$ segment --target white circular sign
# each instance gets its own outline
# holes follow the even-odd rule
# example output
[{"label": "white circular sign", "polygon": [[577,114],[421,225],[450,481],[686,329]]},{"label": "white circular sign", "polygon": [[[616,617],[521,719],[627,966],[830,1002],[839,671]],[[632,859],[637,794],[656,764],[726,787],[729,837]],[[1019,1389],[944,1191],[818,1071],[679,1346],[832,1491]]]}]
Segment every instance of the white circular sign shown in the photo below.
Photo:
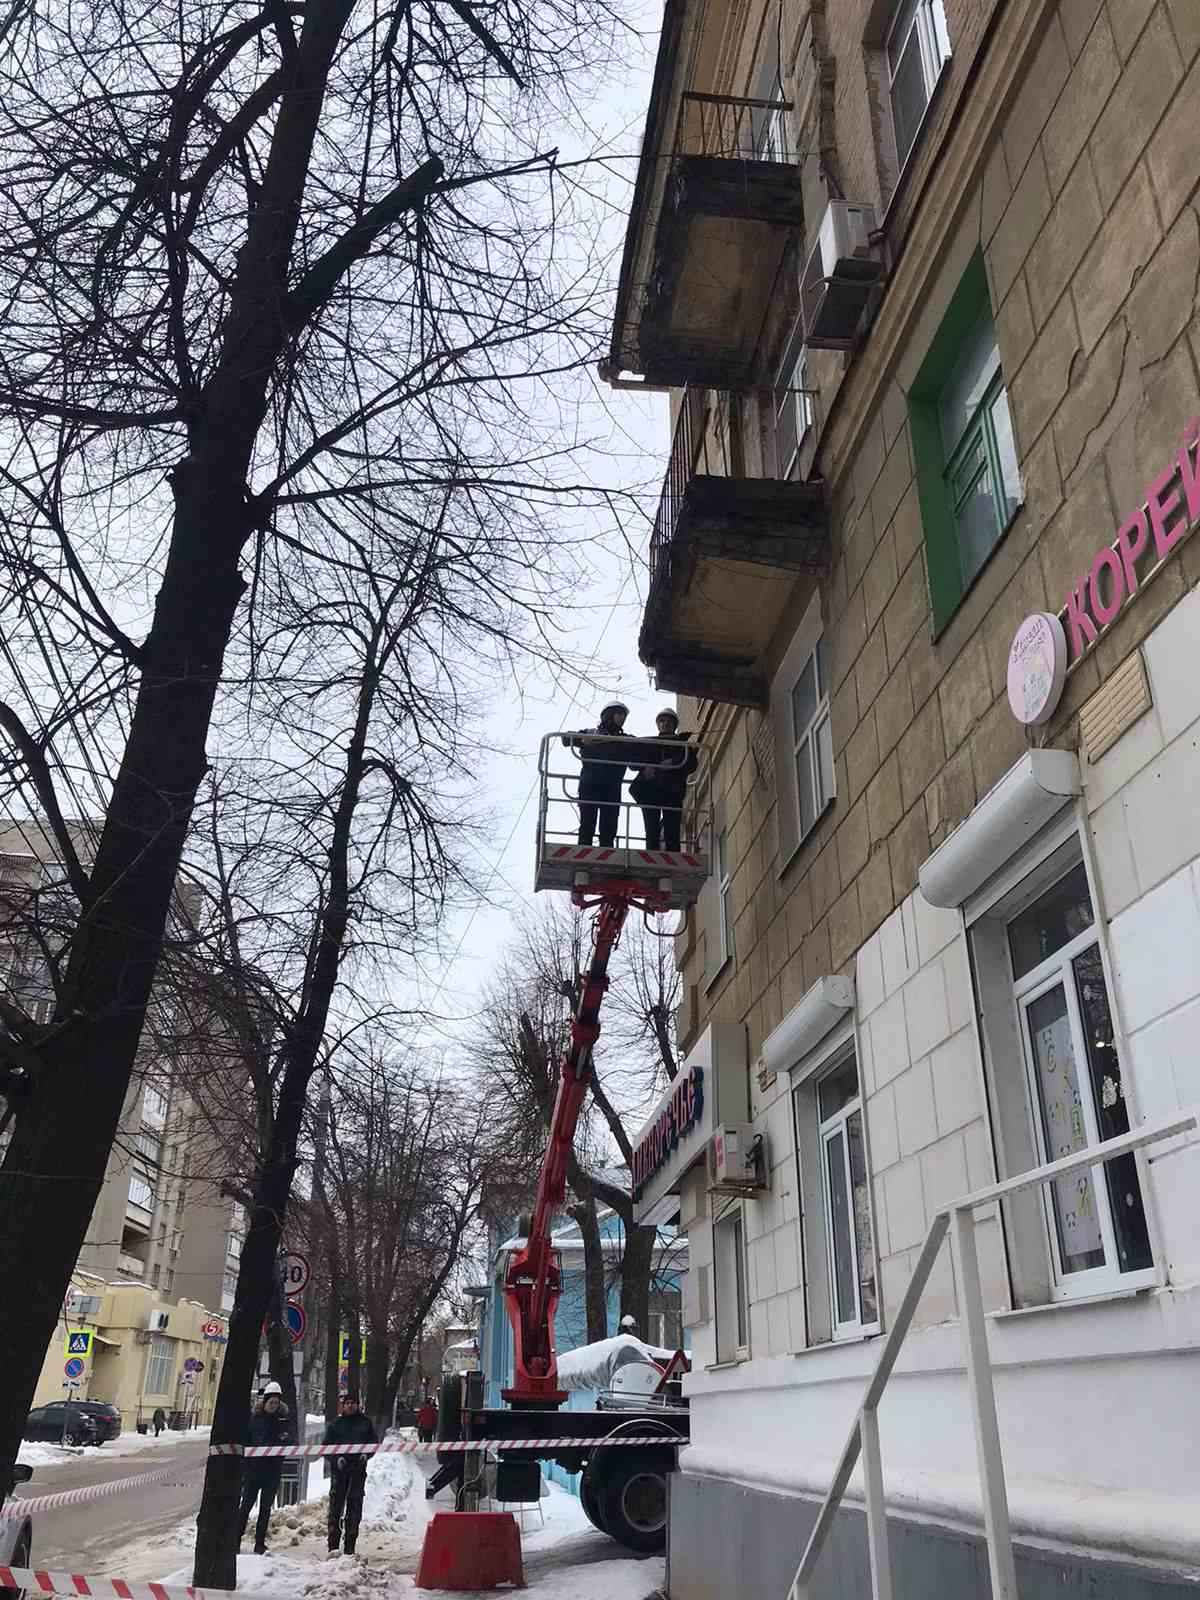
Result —
[{"label": "white circular sign", "polygon": [[285,1293],[289,1298],[303,1293],[310,1279],[310,1265],[308,1259],[300,1252],[288,1252],[284,1257],[282,1270]]},{"label": "white circular sign", "polygon": [[1034,613],[1025,619],[1016,633],[1009,654],[1007,674],[1007,690],[1010,707],[1017,720],[1027,726],[1042,725],[1051,718],[1062,695],[1067,666],[1068,648],[1064,629],[1058,617],[1047,613]]}]

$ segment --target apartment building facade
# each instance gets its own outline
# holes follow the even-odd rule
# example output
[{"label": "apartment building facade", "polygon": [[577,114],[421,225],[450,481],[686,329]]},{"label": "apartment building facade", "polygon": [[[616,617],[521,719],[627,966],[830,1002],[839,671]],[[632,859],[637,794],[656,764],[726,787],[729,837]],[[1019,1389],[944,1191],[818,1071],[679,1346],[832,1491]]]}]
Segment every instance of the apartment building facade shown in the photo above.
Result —
[{"label": "apartment building facade", "polygon": [[[1200,9],[1186,0],[783,0],[764,7],[671,0],[666,9],[605,374],[672,390],[673,451],[654,534],[640,653],[711,751],[714,875],[677,941],[689,1093],[648,1126],[639,1178],[642,1221],[678,1217],[689,1238],[692,1442],[672,1487],[669,1583],[672,1600],[784,1595],[934,1215],[956,1198],[1196,1105],[1200,1011],[1200,594],[1200,409],[1195,127],[1200,126]],[[1200,1409],[1200,1147],[1194,1131],[980,1209],[975,1228],[1022,1594],[1181,1595],[1200,1572],[1194,1437]],[[940,1255],[878,1415],[899,1593],[987,1594],[979,1480],[950,1255]],[[865,1523],[853,1486],[814,1592],[869,1594]],[[710,1145],[728,1124],[761,1141],[766,1185],[742,1197],[713,1191]]]},{"label": "apartment building facade", "polygon": [[[140,1284],[170,1304],[186,1298],[225,1314],[231,1309],[244,1220],[239,1205],[221,1190],[213,1136],[206,1128],[181,1073],[156,1055],[151,1029],[147,1031],[77,1268],[107,1284]],[[52,950],[69,925],[71,910],[53,840],[35,823],[11,821],[0,826],[0,992],[37,1023],[50,1021],[55,996],[49,966],[38,945]],[[91,824],[70,824],[78,854],[86,862],[96,833]],[[169,1003],[160,995],[155,1002],[162,1009]]]}]

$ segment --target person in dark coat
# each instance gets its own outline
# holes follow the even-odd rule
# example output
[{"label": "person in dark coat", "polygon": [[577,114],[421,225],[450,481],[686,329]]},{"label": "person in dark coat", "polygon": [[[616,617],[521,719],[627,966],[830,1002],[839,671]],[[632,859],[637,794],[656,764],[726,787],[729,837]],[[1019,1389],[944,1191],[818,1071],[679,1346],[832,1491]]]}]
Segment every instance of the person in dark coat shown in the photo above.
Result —
[{"label": "person in dark coat", "polygon": [[639,756],[649,755],[653,764],[642,766],[630,787],[630,795],[641,807],[647,848],[680,851],[682,811],[685,802],[688,778],[698,767],[698,753],[689,743],[690,735],[679,730],[679,718],[673,709],[665,708],[656,717],[657,741],[639,741]]},{"label": "person in dark coat", "polygon": [[578,790],[580,818],[577,843],[586,846],[593,845],[598,824],[600,846],[608,848],[614,847],[619,823],[622,787],[627,763],[611,740],[625,737],[624,726],[629,709],[621,702],[611,702],[601,709],[599,726],[580,734],[565,734],[562,741],[581,756],[582,767]]},{"label": "person in dark coat", "polygon": [[[354,1555],[362,1513],[369,1457],[364,1454],[329,1457],[332,1466],[328,1519],[328,1543],[330,1556],[336,1555],[342,1542],[343,1513],[345,1523],[344,1550],[347,1555]],[[378,1436],[369,1418],[361,1411],[357,1397],[347,1392],[339,1398],[339,1415],[327,1428],[324,1439],[326,1445],[349,1444],[378,1444]]]},{"label": "person in dark coat", "polygon": [[166,1416],[163,1408],[159,1407],[153,1411],[152,1421],[155,1437],[159,1437],[166,1426]]},{"label": "person in dark coat", "polygon": [[[279,1486],[283,1464],[281,1458],[245,1458],[240,1514],[239,1543],[244,1536],[254,1501],[259,1500],[254,1549],[255,1554],[267,1554],[265,1541],[271,1513]],[[295,1443],[289,1412],[283,1401],[281,1386],[272,1380],[265,1387],[262,1398],[251,1415],[248,1443],[253,1447]]]}]

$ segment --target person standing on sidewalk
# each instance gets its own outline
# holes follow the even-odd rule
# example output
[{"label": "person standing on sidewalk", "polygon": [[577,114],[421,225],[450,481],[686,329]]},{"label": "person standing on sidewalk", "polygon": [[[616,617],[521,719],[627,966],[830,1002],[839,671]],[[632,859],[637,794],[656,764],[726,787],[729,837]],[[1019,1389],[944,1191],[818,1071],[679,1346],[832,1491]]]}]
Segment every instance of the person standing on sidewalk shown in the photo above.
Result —
[{"label": "person standing on sidewalk", "polygon": [[437,1410],[435,1405],[428,1397],[417,1411],[416,1418],[419,1443],[433,1443],[437,1424]]},{"label": "person standing on sidewalk", "polygon": [[[245,1535],[250,1513],[256,1498],[259,1502],[254,1549],[255,1554],[267,1554],[265,1541],[271,1513],[281,1480],[283,1463],[280,1458],[250,1458],[245,1459],[240,1515],[239,1544]],[[289,1412],[282,1399],[282,1387],[274,1380],[265,1386],[262,1399],[252,1412],[248,1442],[252,1447],[295,1443]]]},{"label": "person standing on sidewalk", "polygon": [[[342,1544],[344,1514],[344,1550],[346,1555],[354,1555],[362,1514],[369,1457],[365,1453],[331,1457],[332,1477],[330,1487],[328,1522],[328,1545],[330,1558],[336,1557]],[[323,1443],[327,1445],[361,1445],[378,1443],[378,1436],[370,1419],[361,1411],[357,1396],[346,1392],[339,1399],[339,1416],[327,1427]]]}]

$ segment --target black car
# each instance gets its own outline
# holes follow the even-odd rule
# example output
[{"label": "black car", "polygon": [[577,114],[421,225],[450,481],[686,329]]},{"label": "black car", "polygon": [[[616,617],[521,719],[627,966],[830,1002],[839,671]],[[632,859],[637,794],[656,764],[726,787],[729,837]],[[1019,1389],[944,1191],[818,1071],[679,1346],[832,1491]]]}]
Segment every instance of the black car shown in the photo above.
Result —
[{"label": "black car", "polygon": [[65,1441],[74,1445],[100,1445],[119,1436],[122,1430],[121,1415],[118,1409],[109,1402],[73,1401],[57,1401],[30,1411],[23,1431],[25,1439],[53,1442]]}]

